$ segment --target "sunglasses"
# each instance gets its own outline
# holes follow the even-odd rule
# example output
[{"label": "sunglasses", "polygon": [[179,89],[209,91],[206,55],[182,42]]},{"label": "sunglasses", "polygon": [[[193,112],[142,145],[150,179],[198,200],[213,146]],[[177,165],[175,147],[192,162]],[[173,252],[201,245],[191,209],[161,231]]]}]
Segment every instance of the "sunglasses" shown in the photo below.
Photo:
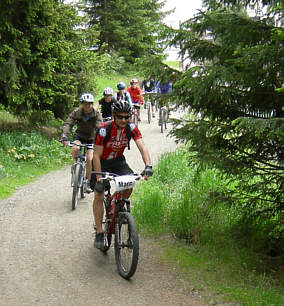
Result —
[{"label": "sunglasses", "polygon": [[117,119],[122,120],[123,119],[128,120],[130,117],[130,115],[123,116],[121,115],[116,115]]}]

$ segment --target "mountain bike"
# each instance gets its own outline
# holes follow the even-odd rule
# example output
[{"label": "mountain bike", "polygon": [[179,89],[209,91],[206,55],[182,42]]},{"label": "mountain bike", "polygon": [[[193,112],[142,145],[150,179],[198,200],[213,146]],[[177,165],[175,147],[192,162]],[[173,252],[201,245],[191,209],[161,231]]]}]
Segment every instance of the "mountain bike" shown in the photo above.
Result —
[{"label": "mountain bike", "polygon": [[131,117],[131,120],[130,121],[136,125],[137,127],[138,125],[138,109],[139,105],[138,107],[135,105],[133,105],[133,109]]},{"label": "mountain bike", "polygon": [[161,131],[162,134],[165,128],[166,130],[167,128],[168,112],[167,106],[161,106],[159,109],[159,123]]},{"label": "mountain bike", "polygon": [[144,178],[138,174],[122,175],[120,176],[112,173],[104,172],[91,172],[97,175],[102,175],[102,180],[113,181],[115,186],[115,191],[112,195],[110,191],[110,186],[105,189],[104,200],[104,209],[103,224],[102,222],[104,233],[104,248],[100,250],[106,254],[111,245],[112,237],[113,233],[115,236],[114,249],[117,268],[118,272],[123,278],[128,279],[134,275],[137,267],[139,254],[139,238],[138,233],[134,219],[130,212],[130,200],[123,198],[123,191],[134,187],[136,181]]},{"label": "mountain bike", "polygon": [[93,144],[77,144],[73,142],[68,142],[68,146],[72,147],[73,146],[78,146],[79,148],[78,156],[75,161],[71,168],[71,187],[73,187],[72,196],[72,210],[74,210],[77,208],[79,189],[80,191],[81,198],[85,198],[86,190],[87,179],[86,178],[86,155],[87,149],[93,149]]},{"label": "mountain bike", "polygon": [[145,106],[146,104],[147,115],[149,125],[151,122],[151,111],[152,105],[151,107],[151,102],[149,99],[147,100]]}]

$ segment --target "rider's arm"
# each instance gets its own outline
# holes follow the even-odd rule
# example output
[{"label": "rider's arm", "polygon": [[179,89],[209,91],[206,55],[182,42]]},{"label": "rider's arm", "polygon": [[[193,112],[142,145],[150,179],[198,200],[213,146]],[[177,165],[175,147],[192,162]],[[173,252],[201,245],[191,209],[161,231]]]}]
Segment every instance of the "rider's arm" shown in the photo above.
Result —
[{"label": "rider's arm", "polygon": [[102,121],[102,116],[99,111],[95,110],[96,112],[96,128],[97,128],[102,124],[103,120]]},{"label": "rider's arm", "polygon": [[135,141],[136,145],[139,150],[142,157],[143,161],[145,165],[151,165],[150,155],[148,150],[145,145],[143,140],[141,139],[143,138],[140,138]]},{"label": "rider's arm", "polygon": [[[96,144],[94,148],[93,159],[93,165],[94,171],[99,172],[101,172],[101,164],[100,159],[102,155],[103,151],[103,146],[97,145]],[[96,175],[97,180],[99,180],[101,177],[101,175]]]},{"label": "rider's arm", "polygon": [[64,144],[66,145],[67,143],[68,137],[72,129],[76,122],[75,117],[75,110],[73,110],[69,115],[62,127],[62,132],[61,139],[62,139]]}]

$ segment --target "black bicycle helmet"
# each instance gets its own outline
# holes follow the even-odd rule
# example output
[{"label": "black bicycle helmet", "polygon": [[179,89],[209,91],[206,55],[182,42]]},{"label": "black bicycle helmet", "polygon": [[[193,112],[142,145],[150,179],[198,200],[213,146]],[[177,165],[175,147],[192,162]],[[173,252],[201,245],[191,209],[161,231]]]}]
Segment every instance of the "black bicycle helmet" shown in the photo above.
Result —
[{"label": "black bicycle helmet", "polygon": [[127,88],[126,87],[125,83],[121,82],[117,83],[117,89],[120,90]]},{"label": "black bicycle helmet", "polygon": [[130,115],[131,111],[131,107],[129,103],[130,102],[124,101],[118,101],[114,103],[112,107],[112,111],[115,113],[129,113]]}]

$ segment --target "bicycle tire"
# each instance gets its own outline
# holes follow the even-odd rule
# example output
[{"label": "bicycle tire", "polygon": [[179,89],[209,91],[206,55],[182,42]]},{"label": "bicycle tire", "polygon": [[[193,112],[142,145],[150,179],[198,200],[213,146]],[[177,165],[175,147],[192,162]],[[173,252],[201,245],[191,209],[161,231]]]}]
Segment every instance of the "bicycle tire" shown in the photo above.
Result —
[{"label": "bicycle tire", "polygon": [[119,212],[116,223],[115,230],[115,247],[114,245],[115,256],[118,272],[123,278],[128,279],[133,276],[136,270],[138,262],[139,252],[139,240],[138,233],[134,219],[129,212]]},{"label": "bicycle tire", "polygon": [[164,120],[163,110],[161,107],[160,112],[160,125],[161,133],[163,133],[164,125],[163,118]]},{"label": "bicycle tire", "polygon": [[80,168],[80,166],[78,163],[75,167],[74,174],[74,182],[73,186],[72,201],[72,210],[75,210],[77,206],[78,200],[78,196],[79,188],[78,183],[79,185]]},{"label": "bicycle tire", "polygon": [[149,101],[147,104],[147,108],[148,122],[150,125],[151,121],[151,104]]},{"label": "bicycle tire", "polygon": [[110,232],[109,226],[110,224],[110,220],[108,214],[108,210],[110,206],[109,199],[108,201],[105,197],[104,200],[104,212],[102,226],[103,226],[105,245],[104,243],[104,248],[100,249],[102,252],[106,254],[109,249],[111,245],[112,235]]},{"label": "bicycle tire", "polygon": [[86,196],[86,167],[84,166],[82,166],[82,170],[80,180],[80,186],[81,184],[80,190],[80,194],[81,198],[85,198]]}]

